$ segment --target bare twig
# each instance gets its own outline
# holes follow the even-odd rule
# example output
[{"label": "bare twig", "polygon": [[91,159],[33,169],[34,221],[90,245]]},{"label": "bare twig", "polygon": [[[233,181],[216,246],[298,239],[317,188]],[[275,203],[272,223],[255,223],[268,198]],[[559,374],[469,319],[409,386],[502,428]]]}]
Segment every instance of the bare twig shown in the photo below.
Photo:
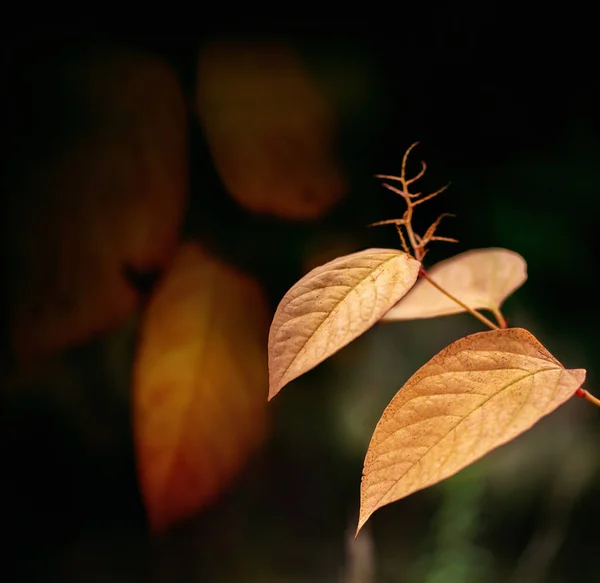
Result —
[{"label": "bare twig", "polygon": [[[370,226],[378,226],[390,224],[395,225],[401,239],[403,248],[407,253],[421,262],[427,251],[426,246],[433,241],[458,242],[454,239],[443,237],[435,236],[435,232],[441,220],[446,214],[440,216],[429,228],[422,237],[413,231],[412,220],[414,207],[432,199],[447,189],[449,184],[430,194],[424,196],[420,193],[410,193],[409,186],[424,176],[428,166],[421,160],[421,169],[413,178],[406,178],[406,168],[409,154],[419,142],[415,142],[408,148],[403,157],[400,176],[382,175],[376,175],[376,177],[401,183],[400,188],[384,182],[384,187],[402,197],[407,205],[407,209],[402,219],[395,219],[375,222]],[[407,239],[412,249],[412,254],[408,251]],[[406,234],[405,238],[402,227],[404,227]]]},{"label": "bare twig", "polygon": [[423,277],[437,289],[442,293],[459,305],[491,329],[497,330],[500,328],[485,316],[484,316],[476,310],[470,307],[445,289],[432,280],[425,270],[421,269],[419,274]]},{"label": "bare twig", "polygon": [[399,237],[401,241],[402,247],[405,252],[406,253],[410,255],[410,250],[405,238],[400,224],[396,224],[396,227]]},{"label": "bare twig", "polygon": [[[444,213],[438,217],[434,222],[427,230],[423,236],[422,240],[427,244],[428,242],[433,240],[434,234],[440,223],[443,218],[448,217],[454,217],[455,215],[447,213]],[[451,241],[455,241],[453,238]]]}]

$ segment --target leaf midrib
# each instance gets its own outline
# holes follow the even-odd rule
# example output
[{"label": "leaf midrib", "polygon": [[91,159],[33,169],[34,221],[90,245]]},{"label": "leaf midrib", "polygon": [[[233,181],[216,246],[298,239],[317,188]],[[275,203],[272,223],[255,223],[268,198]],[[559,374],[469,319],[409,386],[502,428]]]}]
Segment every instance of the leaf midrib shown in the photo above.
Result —
[{"label": "leaf midrib", "polygon": [[297,353],[290,362],[281,375],[278,385],[278,389],[282,387],[282,383],[289,370],[303,352],[309,341],[315,336],[341,304],[346,300],[346,298],[371,276],[375,271],[390,262],[403,256],[403,254],[399,251],[398,254],[382,262],[375,268],[369,272],[367,276],[362,279],[354,286],[347,286],[349,289],[347,293],[335,304],[334,308],[330,311],[328,316],[319,324],[312,334],[308,336]]},{"label": "leaf midrib", "polygon": [[[490,396],[466,415],[462,417],[460,421],[453,427],[445,433],[442,437],[429,447],[427,451],[415,462],[409,466],[407,470],[381,495],[376,503],[371,507],[375,509],[369,512],[369,516],[379,507],[381,502],[389,493],[404,477],[409,471],[423,460],[430,452],[436,446],[453,431],[454,431],[464,422],[477,410],[482,408],[491,400],[516,384],[526,379],[542,372],[557,371],[563,371],[567,369],[559,367],[555,367],[528,373],[512,381],[500,390]],[[429,375],[433,377],[438,375]],[[470,372],[468,371],[459,371],[462,372]]]}]

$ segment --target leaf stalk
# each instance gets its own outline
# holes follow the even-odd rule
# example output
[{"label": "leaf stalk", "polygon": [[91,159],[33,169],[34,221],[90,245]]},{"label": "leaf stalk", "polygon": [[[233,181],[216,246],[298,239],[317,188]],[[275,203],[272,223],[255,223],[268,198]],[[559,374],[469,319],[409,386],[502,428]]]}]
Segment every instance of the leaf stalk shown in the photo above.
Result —
[{"label": "leaf stalk", "polygon": [[599,399],[592,395],[586,390],[582,388],[578,388],[575,394],[579,397],[585,399],[591,403],[599,407],[600,407],[600,399]]},{"label": "leaf stalk", "polygon": [[498,326],[486,317],[476,310],[470,307],[438,284],[431,278],[423,268],[421,268],[419,274],[419,275],[425,279],[437,289],[472,315],[484,324],[494,330],[498,330],[503,326]]}]

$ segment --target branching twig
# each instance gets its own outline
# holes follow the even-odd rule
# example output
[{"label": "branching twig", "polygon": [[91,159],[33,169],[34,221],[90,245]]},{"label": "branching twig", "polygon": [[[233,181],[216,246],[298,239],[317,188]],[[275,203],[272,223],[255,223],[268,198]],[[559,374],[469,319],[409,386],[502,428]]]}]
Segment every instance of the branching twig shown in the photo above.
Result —
[{"label": "branching twig", "polygon": [[[384,182],[382,186],[403,197],[407,207],[402,219],[393,219],[374,223],[369,226],[378,226],[390,224],[394,224],[400,236],[403,248],[407,253],[419,261],[423,259],[427,251],[426,247],[429,242],[436,241],[458,242],[454,239],[443,237],[435,236],[435,232],[442,218],[451,215],[443,214],[432,224],[422,237],[413,231],[412,222],[413,211],[416,206],[430,200],[448,188],[449,184],[430,194],[424,196],[420,193],[413,193],[409,192],[409,186],[424,176],[428,166],[421,160],[421,169],[415,177],[406,178],[406,167],[409,154],[419,142],[415,142],[408,148],[403,157],[400,176],[382,175],[376,175],[376,177],[401,183],[399,188]],[[406,241],[410,242],[410,248]],[[405,238],[403,227],[406,232]]]},{"label": "branching twig", "polygon": [[422,238],[422,244],[425,245],[429,242],[435,240],[444,240],[450,242],[459,242],[455,239],[453,239],[442,237],[435,237],[434,234],[441,221],[444,217],[454,217],[455,215],[447,213],[442,213],[426,231]]},{"label": "branching twig", "polygon": [[[424,196],[420,193],[413,193],[409,192],[409,186],[424,176],[428,166],[421,160],[421,170],[412,178],[406,178],[406,169],[409,153],[420,143],[415,141],[406,151],[403,157],[400,176],[384,175],[375,175],[379,178],[400,183],[400,188],[384,182],[383,186],[403,198],[407,207],[402,218],[378,221],[368,226],[394,225],[398,233],[404,252],[413,257],[421,263],[428,250],[427,245],[434,241],[441,241],[457,243],[457,239],[434,235],[442,219],[447,216],[454,216],[447,213],[440,215],[430,226],[422,236],[418,235],[413,229],[412,224],[413,212],[415,207],[435,197],[447,189],[449,184],[430,194]],[[494,323],[475,309],[468,306],[430,278],[422,266],[419,274],[446,296],[493,330],[503,329],[507,327],[507,322],[499,309],[492,310],[499,324]],[[581,388],[577,390],[576,395],[600,407],[600,400]]]}]

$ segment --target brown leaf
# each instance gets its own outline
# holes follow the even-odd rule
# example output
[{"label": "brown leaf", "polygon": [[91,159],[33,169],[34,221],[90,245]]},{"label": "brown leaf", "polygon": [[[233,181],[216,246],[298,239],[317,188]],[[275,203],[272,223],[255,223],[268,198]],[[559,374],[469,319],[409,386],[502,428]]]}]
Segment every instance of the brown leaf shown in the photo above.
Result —
[{"label": "brown leaf", "polygon": [[150,523],[154,531],[161,531],[177,521],[188,517],[211,503],[241,469],[250,453],[260,444],[266,429],[266,408],[267,374],[266,341],[269,313],[263,292],[254,280],[211,256],[194,244],[183,244],[173,266],[152,297],[142,327],[141,340],[134,367],[134,430],[139,479]]},{"label": "brown leaf", "polygon": [[[515,252],[498,248],[488,248],[468,251],[450,258],[435,265],[427,272],[433,280],[470,307],[477,309],[499,310],[502,302],[527,280],[526,264],[523,258]],[[440,292],[425,279],[421,279],[405,297],[384,316],[383,321],[393,321],[434,317],[459,313],[465,311],[462,307]]]},{"label": "brown leaf", "polygon": [[346,182],[334,158],[333,143],[336,123],[331,106],[294,51],[276,43],[228,43],[214,42],[205,47],[199,55],[197,78],[197,112],[203,126],[215,164],[227,188],[236,201],[252,212],[287,219],[313,219],[324,215],[346,192]]},{"label": "brown leaf", "polygon": [[125,270],[156,271],[172,257],[177,241],[187,193],[187,134],[185,102],[177,77],[163,60],[140,53],[98,49],[67,61],[55,59],[51,66],[53,84],[48,88],[39,81],[26,91],[39,91],[40,107],[45,108],[44,98],[59,106],[47,106],[46,116],[58,115],[52,107],[74,112],[75,122],[66,128],[58,127],[48,136],[37,136],[46,140],[47,155],[31,161],[15,189],[4,219],[8,228],[9,254],[12,267],[9,294],[11,306],[11,339],[16,358],[38,357],[81,341],[123,320],[135,305],[139,295],[125,277]]},{"label": "brown leaf", "polygon": [[281,301],[272,322],[269,337],[269,368],[270,382],[269,399],[273,398],[286,384],[314,367],[372,327],[415,283],[421,264],[402,251],[390,249],[368,249],[338,258],[310,271],[289,290]]},{"label": "brown leaf", "polygon": [[364,463],[358,532],[376,509],[449,477],[494,449],[521,434],[572,396],[585,379],[585,369],[567,370],[525,329],[513,328],[473,334],[457,341],[436,355],[413,375],[386,408],[373,434]]}]

